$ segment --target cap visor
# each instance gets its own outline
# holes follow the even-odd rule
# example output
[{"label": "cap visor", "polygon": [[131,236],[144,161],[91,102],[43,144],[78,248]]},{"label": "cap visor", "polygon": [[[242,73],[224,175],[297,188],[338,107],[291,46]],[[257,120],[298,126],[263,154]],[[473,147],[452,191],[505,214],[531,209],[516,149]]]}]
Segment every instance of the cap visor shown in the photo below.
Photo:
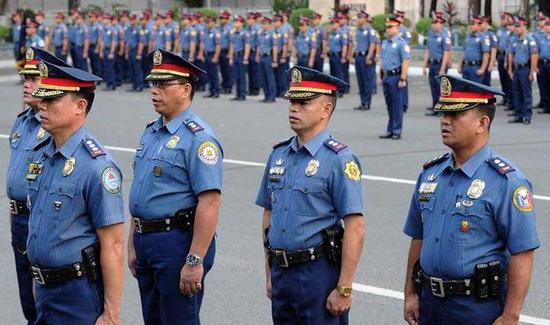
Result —
[{"label": "cap visor", "polygon": [[43,88],[40,88],[31,94],[33,97],[45,99],[52,98],[60,97],[68,93],[68,91],[58,90],[47,89]]},{"label": "cap visor", "polygon": [[175,75],[171,74],[161,73],[151,73],[144,79],[147,81],[168,81],[183,78],[182,76]]},{"label": "cap visor", "polygon": [[295,91],[287,91],[287,93],[281,98],[288,100],[307,100],[316,98],[324,94],[312,92]]},{"label": "cap visor", "polygon": [[434,111],[437,112],[456,112],[465,111],[474,108],[480,104],[481,103],[452,103],[438,102],[434,107]]},{"label": "cap visor", "polygon": [[19,75],[40,75],[40,73],[38,69],[23,69],[19,71]]}]

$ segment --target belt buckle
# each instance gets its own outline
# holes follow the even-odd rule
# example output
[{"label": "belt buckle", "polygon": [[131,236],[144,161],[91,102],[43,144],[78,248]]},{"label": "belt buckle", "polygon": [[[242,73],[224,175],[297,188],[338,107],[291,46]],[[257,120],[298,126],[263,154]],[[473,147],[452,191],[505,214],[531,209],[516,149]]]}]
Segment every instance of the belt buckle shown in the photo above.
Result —
[{"label": "belt buckle", "polygon": [[141,220],[138,218],[134,218],[135,231],[139,233],[142,233],[142,227]]},{"label": "belt buckle", "polygon": [[37,282],[38,283],[42,285],[45,285],[45,280],[41,271],[41,269],[35,266],[31,266],[32,273],[34,278]]},{"label": "belt buckle", "polygon": [[444,289],[443,280],[440,278],[430,277],[431,291],[433,295],[437,297],[443,298],[445,297],[445,293]]},{"label": "belt buckle", "polygon": [[284,268],[288,268],[289,266],[288,259],[286,253],[286,251],[282,250],[274,250],[275,255],[278,256],[282,256],[284,263],[285,264],[279,265]]},{"label": "belt buckle", "polygon": [[15,215],[19,214],[17,203],[15,200],[10,200],[10,210],[13,215]]}]

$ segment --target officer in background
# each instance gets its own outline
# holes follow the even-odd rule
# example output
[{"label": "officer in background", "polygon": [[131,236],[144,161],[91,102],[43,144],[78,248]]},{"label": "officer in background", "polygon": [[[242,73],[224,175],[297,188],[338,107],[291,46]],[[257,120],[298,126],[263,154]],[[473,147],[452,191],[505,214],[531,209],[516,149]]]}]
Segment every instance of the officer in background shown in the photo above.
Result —
[{"label": "officer in background", "polygon": [[55,56],[59,58],[64,61],[68,60],[67,59],[67,55],[69,46],[68,41],[68,30],[67,26],[63,23],[64,19],[63,13],[58,12],[55,17],[56,25],[53,32],[53,43],[55,50]]},{"label": "officer in background", "polygon": [[275,101],[277,88],[276,85],[275,72],[278,66],[278,56],[279,50],[278,51],[279,42],[278,35],[272,28],[272,20],[267,17],[263,17],[261,23],[261,30],[258,34],[258,46],[256,52],[256,61],[259,65],[259,69],[260,83],[263,89],[264,95],[264,99],[260,102],[267,103],[274,103]]},{"label": "officer in background", "polygon": [[255,204],[263,208],[262,234],[265,248],[266,295],[271,301],[273,324],[348,324],[349,309],[351,305],[352,285],[362,249],[364,237],[364,226],[361,179],[361,166],[358,158],[346,145],[332,138],[327,126],[336,107],[336,90],[343,87],[343,81],[308,68],[296,66],[289,70],[291,81],[289,89],[284,98],[290,100],[289,125],[296,135],[275,145],[268,159]]},{"label": "officer in background", "polygon": [[247,86],[246,79],[246,69],[249,64],[250,52],[250,35],[244,28],[245,18],[239,15],[235,15],[233,22],[233,27],[230,38],[229,57],[229,63],[232,68],[233,79],[236,85],[236,96],[230,100],[243,101],[246,99],[246,90]]},{"label": "officer in background", "polygon": [[[289,21],[290,15],[290,10],[283,10],[280,14],[282,17],[282,24],[279,30],[280,34],[284,37],[285,34],[288,35],[286,55],[286,59],[281,63],[283,66],[283,85],[282,92],[281,96],[283,96],[288,88],[288,85],[290,81],[286,72],[290,66],[290,58],[292,50],[295,46],[294,44],[295,40],[295,32],[292,26]],[[284,54],[284,47],[282,47],[278,50],[283,53],[279,56],[282,58]]]},{"label": "officer in background", "polygon": [[296,65],[306,67],[313,68],[317,43],[316,35],[313,31],[309,26],[310,19],[307,17],[300,17],[299,24],[299,31],[295,39],[293,51],[294,62],[296,62]]},{"label": "officer in background", "polygon": [[165,25],[166,29],[170,32],[170,42],[171,44],[170,48],[175,50],[173,51],[177,51],[178,47],[175,47],[176,40],[178,37],[180,33],[180,28],[177,22],[173,20],[174,16],[174,12],[172,10],[168,10],[166,13],[165,18]]},{"label": "officer in background", "polygon": [[441,98],[434,110],[442,112],[441,123],[442,142],[453,151],[425,162],[412,197],[404,233],[412,238],[408,258],[405,289],[404,318],[410,324],[519,324],[520,313],[529,285],[535,249],[540,246],[536,228],[531,183],[517,167],[494,151],[489,144],[490,128],[495,112],[495,94],[504,95],[499,90],[464,79],[444,75],[441,81]]},{"label": "officer in background", "polygon": [[13,52],[14,58],[17,63],[22,54],[21,49],[22,45],[23,46],[21,38],[23,31],[22,30],[23,26],[22,22],[23,22],[23,11],[18,11],[12,15],[12,24],[11,28],[12,32]]},{"label": "officer in background", "polygon": [[321,23],[322,14],[315,12],[313,17],[311,21],[311,26],[315,34],[315,38],[317,42],[316,47],[314,64],[313,68],[319,72],[323,72],[324,59],[325,59],[327,52],[327,33]]},{"label": "officer in background", "polygon": [[542,97],[542,93],[546,92],[548,96],[548,89],[550,89],[550,18],[546,18],[544,26],[544,36],[539,38],[538,47],[539,54],[538,67],[538,78],[540,78],[540,87],[543,107],[543,111],[539,111],[539,114],[550,114],[550,96]]},{"label": "officer in background", "polygon": [[[146,12],[140,18],[140,32],[143,32],[144,36],[144,42],[141,61],[142,67],[142,71],[144,77],[150,73],[151,68],[148,62],[145,57],[149,52],[150,48],[149,47],[151,35],[151,31],[149,28],[150,14]],[[147,84],[142,82],[143,88],[149,88]]]},{"label": "officer in background", "polygon": [[83,15],[80,13],[78,13],[75,20],[74,31],[74,42],[75,50],[74,48],[75,59],[72,66],[81,70],[88,71],[88,51],[90,42],[89,41],[89,36],[88,25],[84,24]]},{"label": "officer in background", "polygon": [[382,79],[385,100],[388,112],[388,121],[386,133],[378,137],[382,139],[390,139],[397,140],[401,139],[403,122],[404,104],[405,97],[402,93],[406,91],[408,72],[411,58],[409,46],[403,38],[399,36],[399,29],[400,23],[395,16],[391,16],[387,19],[385,27],[387,38],[382,42],[380,79]]},{"label": "officer in background", "polygon": [[343,40],[347,40],[347,46],[343,50],[342,56],[344,59],[340,62],[342,67],[343,79],[347,85],[343,92],[344,93],[349,93],[350,82],[349,75],[349,69],[352,51],[350,50],[352,46],[353,38],[351,33],[351,29],[349,25],[349,7],[342,7],[337,14],[339,25],[339,32]]},{"label": "officer in background", "polygon": [[88,57],[90,62],[91,72],[98,76],[102,76],[101,63],[99,57],[99,40],[102,29],[102,25],[97,21],[98,14],[95,12],[90,12],[88,15],[89,22],[87,27],[88,29],[88,39],[89,43],[88,50]]},{"label": "officer in background", "polygon": [[376,48],[376,31],[367,24],[367,20],[369,16],[367,12],[360,10],[357,15],[357,28],[355,34],[355,68],[357,77],[360,96],[361,104],[353,109],[358,110],[370,110],[373,88],[372,83],[376,82],[376,78],[372,78],[375,67],[374,60]]},{"label": "officer in background", "polygon": [[[198,12],[193,15],[191,23],[197,32],[196,45],[197,51],[196,49],[195,61],[192,62],[199,68],[204,71],[207,71],[207,68],[204,56],[199,53],[201,53],[201,49],[204,44],[202,44],[203,39],[203,35],[207,25],[203,21],[203,14],[200,12]],[[198,81],[196,91],[199,92],[205,91],[206,84],[208,83],[208,79],[207,74],[201,74]]]},{"label": "officer in background", "polygon": [[501,18],[501,26],[497,30],[496,37],[497,35],[497,60],[499,76],[502,91],[504,94],[502,102],[498,105],[507,106],[512,106],[512,90],[511,81],[507,69],[507,65],[506,54],[509,47],[509,42],[512,35],[509,25],[513,25],[513,14],[506,12],[502,12],[500,16]]},{"label": "officer in background", "polygon": [[37,32],[38,36],[44,40],[44,49],[49,50],[49,47],[51,43],[51,35],[50,37],[51,32],[50,28],[46,24],[45,19],[45,15],[43,11],[38,11],[35,16],[35,19],[38,24]]},{"label": "officer in background", "polygon": [[100,58],[103,60],[103,71],[106,84],[105,91],[114,91],[116,88],[116,80],[114,63],[115,61],[115,53],[117,46],[119,36],[117,31],[112,25],[112,16],[106,12],[103,16],[104,27],[103,29],[101,43],[101,48],[99,51]]},{"label": "officer in background", "polygon": [[[399,30],[399,36],[404,39],[406,43],[410,46],[412,35],[409,29],[404,25],[405,17],[405,12],[400,10],[395,10],[394,15],[399,23],[400,23]],[[402,93],[404,97],[403,99],[404,109],[405,113],[408,109],[409,105],[408,92],[408,83],[405,87],[404,91]]]},{"label": "officer in background", "polygon": [[125,70],[125,62],[124,58],[125,54],[126,42],[127,37],[125,21],[127,19],[126,12],[123,12],[120,17],[116,14],[112,14],[113,20],[113,28],[117,31],[118,37],[116,48],[115,52],[114,65],[116,84],[117,87],[121,86],[126,79]]},{"label": "officer in background", "polygon": [[223,151],[211,128],[192,110],[191,106],[198,75],[204,72],[186,60],[161,48],[149,54],[148,60],[152,61],[153,69],[147,79],[151,84],[151,94],[155,111],[160,114],[159,118],[148,124],[142,136],[134,161],[134,174],[129,205],[132,221],[128,242],[128,266],[138,281],[141,296],[144,324],[200,324],[199,314],[204,292],[204,278],[213,265],[215,253],[215,233],[221,199],[223,164]]},{"label": "officer in background", "polygon": [[480,28],[480,32],[484,33],[490,42],[490,54],[489,63],[483,78],[482,83],[486,85],[490,86],[491,78],[491,74],[495,67],[497,60],[496,58],[497,56],[498,41],[496,35],[490,28],[491,19],[490,16],[482,16],[478,18],[480,18],[481,22]]},{"label": "officer in background", "polygon": [[[547,17],[540,11],[537,16],[537,25],[533,35],[538,47],[543,40],[545,36],[544,26],[547,19]],[[550,100],[550,94],[548,91],[548,85],[544,84],[543,77],[540,76],[540,69],[538,69],[537,76],[537,82],[539,89],[540,98],[540,102],[534,107],[539,108],[543,108],[543,103]]]},{"label": "officer in background", "polygon": [[[340,29],[339,20],[337,17],[332,17],[330,21],[331,22],[327,45],[330,69],[330,75],[338,79],[345,80],[344,69],[344,64],[347,59],[347,53],[349,45],[348,33],[341,33]],[[339,85],[345,88],[339,89],[337,96],[342,97],[348,86]]]},{"label": "officer in background", "polygon": [[41,49],[45,49],[45,43],[43,39],[37,34],[38,23],[34,20],[32,20],[27,23],[26,28],[25,48],[33,47]]},{"label": "officer in background", "polygon": [[232,70],[229,64],[229,58],[228,54],[229,50],[230,37],[232,30],[232,26],[228,23],[231,15],[228,11],[223,11],[219,17],[219,25],[218,29],[221,36],[221,51],[219,57],[219,68],[221,75],[222,79],[221,84],[221,92],[224,94],[230,94],[233,86],[233,79]]},{"label": "officer in background", "polygon": [[70,57],[72,62],[72,65],[75,66],[76,59],[75,46],[75,29],[76,17],[78,13],[78,9],[71,9],[70,14],[68,18],[68,25],[67,23],[68,30],[69,52]]},{"label": "officer in background", "polygon": [[[445,21],[442,17],[434,16],[432,19],[431,31],[433,32],[428,35],[427,47],[424,53],[423,75],[428,75],[432,98],[431,112],[426,113],[427,116],[438,116],[437,112],[433,111],[433,107],[438,103],[440,91],[439,77],[445,74],[451,62],[451,40],[447,33],[443,29],[443,25]],[[427,73],[426,68],[429,72]]]},{"label": "officer in background", "polygon": [[144,48],[147,41],[146,38],[145,33],[139,25],[136,15],[130,15],[130,21],[131,25],[129,29],[129,35],[127,41],[126,52],[125,59],[129,64],[132,87],[127,91],[136,92],[141,92],[143,89],[143,85],[144,79],[142,67],[142,60],[144,52]]},{"label": "officer in background", "polygon": [[33,92],[38,89],[40,78],[40,73],[37,66],[40,60],[60,65],[69,66],[64,62],[45,51],[37,48],[29,47],[26,51],[26,61],[24,67],[19,73],[24,78],[23,89],[23,102],[28,108],[18,114],[10,133],[9,141],[10,149],[10,157],[7,172],[6,182],[7,188],[6,192],[10,203],[9,219],[10,223],[12,248],[14,252],[20,300],[24,315],[29,324],[33,324],[36,317],[35,301],[33,296],[32,283],[33,278],[30,269],[30,264],[28,260],[26,244],[28,232],[29,212],[26,203],[27,196],[26,185],[26,177],[28,170],[28,165],[32,155],[33,148],[40,142],[45,140],[49,135],[41,128],[38,105],[41,100],[32,96]]},{"label": "officer in background", "polygon": [[462,74],[463,78],[477,82],[481,82],[486,71],[490,60],[491,44],[489,38],[484,35],[480,30],[481,21],[478,17],[474,17],[469,21],[470,28],[470,32],[466,35],[466,39],[464,45],[464,55],[458,67],[458,72]]},{"label": "officer in background", "polygon": [[181,50],[181,57],[191,62],[195,61],[194,60],[196,51],[197,51],[197,45],[196,41],[197,37],[197,32],[195,28],[191,24],[192,15],[183,13],[182,16],[182,28],[181,32],[176,40],[176,46],[175,48]]},{"label": "officer in background", "polygon": [[[381,41],[380,36],[378,33],[372,26],[374,19],[374,17],[369,15],[367,18],[367,22],[368,26],[375,30],[375,41],[376,45],[374,54],[373,59],[373,64],[374,66],[370,73],[373,74],[369,77],[373,80],[377,79],[376,65],[381,51]],[[377,82],[374,81],[371,83],[373,87],[373,92],[372,90],[373,95],[377,93]]]},{"label": "officer in background", "polygon": [[277,66],[274,70],[276,77],[276,89],[277,97],[282,97],[285,93],[287,89],[288,84],[286,71],[288,70],[289,66],[289,56],[290,56],[292,47],[290,47],[290,42],[291,36],[288,28],[284,27],[283,23],[283,19],[284,19],[282,15],[275,15],[273,18],[273,26],[279,42],[277,46],[278,52],[277,59],[278,57],[278,62]]},{"label": "officer in background", "polygon": [[509,56],[508,67],[509,75],[512,81],[512,85],[514,113],[515,118],[507,122],[512,123],[516,123],[531,124],[533,98],[532,97],[532,86],[531,84],[535,77],[535,72],[538,66],[538,50],[536,42],[531,33],[527,31],[528,20],[522,17],[518,17],[515,21],[516,31],[517,37],[512,40]]},{"label": "officer in background", "polygon": [[124,209],[122,191],[122,176],[114,159],[86,128],[85,121],[93,103],[95,84],[101,78],[78,69],[58,66],[42,61],[39,65],[41,77],[40,86],[32,95],[42,99],[39,105],[42,127],[52,136],[34,148],[35,153],[28,169],[28,193],[27,205],[30,211],[29,231],[27,245],[28,256],[36,285],[35,292],[37,315],[36,324],[90,324],[119,323],[124,277]]},{"label": "officer in background", "polygon": [[209,88],[209,94],[202,96],[206,98],[218,98],[220,91],[219,66],[221,51],[221,47],[222,37],[221,32],[217,26],[216,28],[216,17],[211,17],[206,17],[207,24],[207,28],[201,32],[201,47],[199,51],[199,61],[204,61],[207,69]]},{"label": "officer in background", "polygon": [[151,31],[151,35],[149,43],[149,49],[160,48],[170,50],[170,32],[166,30],[166,29],[163,23],[164,16],[158,12],[155,19],[155,23]]},{"label": "officer in background", "polygon": [[258,37],[261,27],[257,21],[262,15],[258,12],[247,12],[247,25],[245,28],[246,32],[250,35],[250,52],[248,70],[248,94],[251,96],[255,96],[259,95],[260,84],[259,81],[259,64],[255,61],[256,55],[256,51],[258,44]]}]

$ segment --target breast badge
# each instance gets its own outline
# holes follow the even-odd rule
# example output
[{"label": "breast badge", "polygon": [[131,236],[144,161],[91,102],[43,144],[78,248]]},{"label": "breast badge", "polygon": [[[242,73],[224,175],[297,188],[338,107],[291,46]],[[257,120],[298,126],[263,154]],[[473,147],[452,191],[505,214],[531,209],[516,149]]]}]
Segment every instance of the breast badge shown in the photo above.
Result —
[{"label": "breast badge", "polygon": [[319,166],[319,161],[314,159],[313,159],[311,160],[310,160],[306,168],[305,173],[306,176],[310,177],[316,174],[318,170]]},{"label": "breast badge", "polygon": [[484,181],[479,179],[475,179],[471,184],[467,192],[467,196],[472,199],[476,199],[480,197],[482,194],[485,187],[485,183]]}]

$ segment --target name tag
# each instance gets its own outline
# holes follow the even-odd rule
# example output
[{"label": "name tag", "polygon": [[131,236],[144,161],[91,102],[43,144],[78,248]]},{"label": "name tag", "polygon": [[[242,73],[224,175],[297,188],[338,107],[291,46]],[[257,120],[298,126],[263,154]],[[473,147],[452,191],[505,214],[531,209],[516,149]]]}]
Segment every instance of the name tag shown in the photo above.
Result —
[{"label": "name tag", "polygon": [[439,183],[422,183],[419,189],[419,193],[424,194],[429,194],[434,193],[438,184]]}]

